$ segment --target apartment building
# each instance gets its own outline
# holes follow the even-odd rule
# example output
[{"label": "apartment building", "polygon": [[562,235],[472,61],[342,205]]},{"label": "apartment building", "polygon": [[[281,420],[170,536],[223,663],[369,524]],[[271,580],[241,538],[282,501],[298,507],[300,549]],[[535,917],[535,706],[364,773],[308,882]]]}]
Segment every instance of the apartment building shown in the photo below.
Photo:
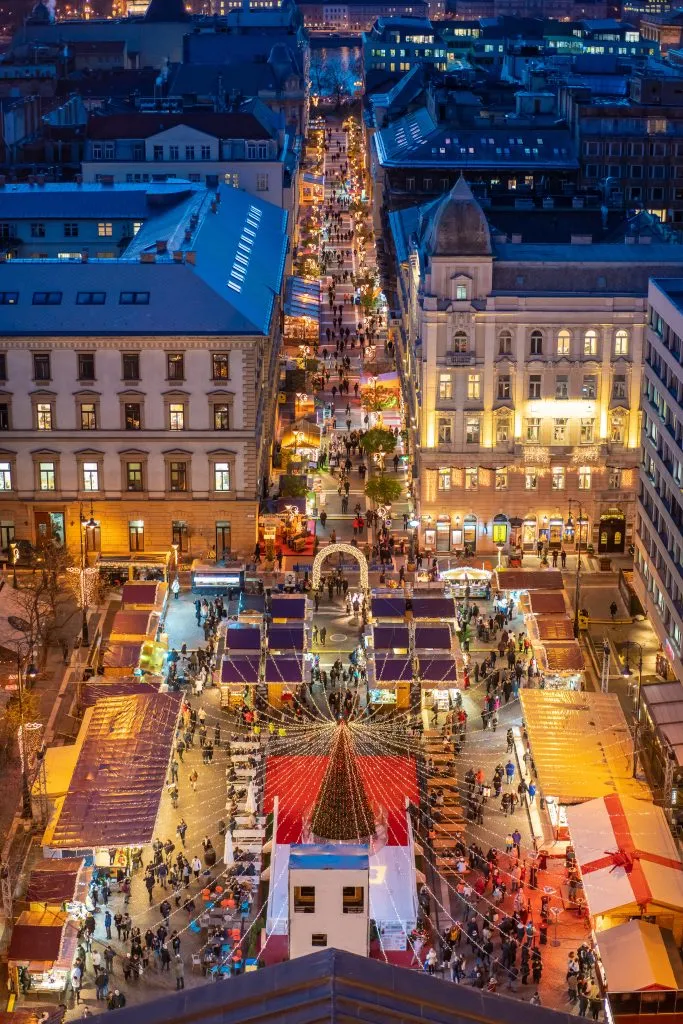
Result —
[{"label": "apartment building", "polygon": [[526,207],[480,206],[463,178],[440,200],[390,213],[389,221],[398,264],[396,339],[415,453],[414,480],[422,546],[441,552],[468,548],[486,553],[511,544],[533,551],[539,541],[572,549],[577,541],[605,553],[622,551],[633,540],[640,442],[639,410],[648,280],[653,268],[676,274],[683,263],[683,247],[666,242],[654,219],[645,214],[628,222],[618,213],[584,208],[577,198],[565,208],[527,201]]},{"label": "apartment building", "polygon": [[659,637],[668,660],[679,680],[683,682],[683,502],[681,490],[683,483],[683,279],[655,278],[650,282],[644,352],[642,411],[642,456],[638,499],[634,582],[640,598]]},{"label": "apartment building", "polygon": [[145,220],[120,256],[104,259],[13,259],[4,264],[0,302],[0,546],[5,550],[14,537],[41,543],[50,541],[79,549],[82,510],[99,523],[89,541],[105,555],[168,552],[172,542],[195,557],[228,550],[246,555],[255,543],[258,505],[268,467],[276,388],[281,289],[287,248],[287,212],[239,190],[220,185],[217,192],[186,185],[184,197]]}]

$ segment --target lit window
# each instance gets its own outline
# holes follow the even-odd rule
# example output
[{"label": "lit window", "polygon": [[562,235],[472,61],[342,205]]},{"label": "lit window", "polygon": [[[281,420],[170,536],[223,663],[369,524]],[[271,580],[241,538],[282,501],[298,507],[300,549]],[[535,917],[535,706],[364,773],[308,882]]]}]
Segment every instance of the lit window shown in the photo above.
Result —
[{"label": "lit window", "polygon": [[39,465],[39,489],[42,491],[54,491],[56,488],[56,479],[55,464],[52,462],[41,462]]},{"label": "lit window", "polygon": [[452,421],[447,418],[440,418],[438,421],[438,444],[451,444],[453,439],[452,432]]},{"label": "lit window", "polygon": [[230,465],[226,462],[221,462],[214,465],[214,489],[217,491],[230,491]]},{"label": "lit window", "polygon": [[[500,490],[507,489],[508,483],[508,467],[501,467],[495,469],[495,489]],[[494,534],[495,532],[495,525],[494,527]]]},{"label": "lit window", "polygon": [[171,462],[169,471],[170,483],[170,490],[174,492],[187,492],[187,466],[186,462]]},{"label": "lit window", "polygon": [[96,429],[96,407],[94,403],[81,403],[80,409],[81,425],[81,430],[92,430]]},{"label": "lit window", "polygon": [[618,330],[615,335],[615,356],[628,356],[629,340],[628,332],[624,330]]},{"label": "lit window", "polygon": [[467,287],[459,283],[456,287],[456,300],[461,301],[467,299]]},{"label": "lit window", "polygon": [[228,380],[230,375],[229,356],[227,353],[214,353],[212,357],[212,376],[214,380]]},{"label": "lit window", "polygon": [[98,237],[111,237],[113,234],[113,226],[112,222],[98,222]]},{"label": "lit window", "polygon": [[535,491],[537,488],[537,481],[538,479],[536,470],[529,470],[525,472],[525,489]]},{"label": "lit window", "polygon": [[169,380],[184,380],[184,355],[181,353],[167,354],[167,375]]},{"label": "lit window", "polygon": [[127,491],[143,491],[143,468],[141,462],[129,462],[126,467],[127,485]]},{"label": "lit window", "polygon": [[466,417],[466,444],[480,444],[480,420],[478,416]]},{"label": "lit window", "polygon": [[580,466],[578,472],[578,486],[580,490],[589,490],[591,486],[591,467],[587,466]]},{"label": "lit window", "polygon": [[584,336],[584,355],[589,356],[595,356],[597,353],[597,333],[593,330],[588,330]]},{"label": "lit window", "polygon": [[185,411],[183,403],[171,403],[169,406],[169,426],[171,430],[184,430],[184,415]]},{"label": "lit window", "polygon": [[476,400],[480,399],[481,391],[481,378],[480,374],[468,374],[467,397],[470,400]]},{"label": "lit window", "polygon": [[453,343],[453,351],[457,353],[467,353],[469,349],[469,341],[466,333],[462,331],[459,331],[454,334]]},{"label": "lit window", "polygon": [[452,378],[450,374],[440,374],[439,381],[439,398],[442,400],[451,400],[453,396]]},{"label": "lit window", "polygon": [[594,438],[594,419],[581,419],[580,434],[580,440],[581,444],[588,444],[593,442]]},{"label": "lit window", "polygon": [[0,491],[7,491],[12,489],[12,481],[11,464],[8,462],[0,462]]},{"label": "lit window", "polygon": [[622,483],[622,469],[615,467],[609,469],[608,482],[608,488],[611,490],[620,490]]},{"label": "lit window", "polygon": [[99,491],[99,468],[97,462],[85,462],[83,465],[83,489],[86,491]]},{"label": "lit window", "polygon": [[611,414],[610,425],[610,442],[616,444],[623,444],[625,439],[625,434],[626,418],[624,413],[620,411],[615,411]]},{"label": "lit window", "polygon": [[478,467],[467,467],[465,470],[465,486],[466,490],[477,490],[479,481],[479,471]]},{"label": "lit window", "polygon": [[52,430],[53,423],[52,416],[52,406],[48,403],[38,403],[36,407],[37,415],[37,429],[47,431]]},{"label": "lit window", "polygon": [[558,444],[565,444],[567,439],[568,418],[556,418],[553,422],[553,443]]},{"label": "lit window", "polygon": [[557,354],[561,356],[569,355],[570,350],[571,338],[569,332],[566,330],[562,330],[558,333],[557,340]]},{"label": "lit window", "polygon": [[450,468],[443,468],[438,470],[438,489],[442,491],[447,491],[451,489],[451,472]]},{"label": "lit window", "polygon": [[552,467],[551,473],[552,489],[555,490],[565,490],[565,467]]},{"label": "lit window", "polygon": [[538,443],[540,440],[540,425],[541,423],[540,418],[528,418],[526,422],[526,440],[531,443]]},{"label": "lit window", "polygon": [[214,405],[213,409],[214,417],[214,429],[217,430],[226,431],[230,429],[230,408],[228,404],[219,403]]},{"label": "lit window", "polygon": [[510,418],[507,416],[502,416],[497,419],[496,428],[496,444],[505,444],[509,442],[510,438]]}]

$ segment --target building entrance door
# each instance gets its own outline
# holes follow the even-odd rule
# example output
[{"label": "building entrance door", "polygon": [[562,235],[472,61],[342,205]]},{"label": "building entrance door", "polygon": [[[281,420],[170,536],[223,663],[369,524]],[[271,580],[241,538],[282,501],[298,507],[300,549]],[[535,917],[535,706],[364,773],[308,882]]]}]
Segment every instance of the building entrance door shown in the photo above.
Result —
[{"label": "building entrance door", "polygon": [[63,546],[65,541],[65,533],[64,512],[53,512],[37,511],[34,513],[36,532],[36,542],[39,547],[51,542],[59,546]]}]

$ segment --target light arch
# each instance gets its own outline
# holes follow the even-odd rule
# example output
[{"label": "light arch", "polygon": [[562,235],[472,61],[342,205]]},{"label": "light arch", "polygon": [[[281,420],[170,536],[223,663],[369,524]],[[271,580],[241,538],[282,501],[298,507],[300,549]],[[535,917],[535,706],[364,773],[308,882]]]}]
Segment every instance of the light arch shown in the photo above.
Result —
[{"label": "light arch", "polygon": [[369,590],[369,572],[367,560],[363,552],[353,545],[342,542],[338,542],[326,546],[319,551],[314,558],[312,570],[312,587],[315,591],[320,585],[322,564],[328,556],[337,553],[348,554],[355,558],[359,565],[360,575],[360,584],[363,590]]}]

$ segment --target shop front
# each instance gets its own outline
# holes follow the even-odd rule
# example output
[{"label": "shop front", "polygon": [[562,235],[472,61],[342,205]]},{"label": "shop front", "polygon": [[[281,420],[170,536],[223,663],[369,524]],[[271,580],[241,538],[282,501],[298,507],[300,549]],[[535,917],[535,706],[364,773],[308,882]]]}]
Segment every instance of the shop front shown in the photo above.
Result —
[{"label": "shop front", "polygon": [[477,542],[477,517],[473,514],[469,514],[464,518],[463,525],[463,545],[466,553],[473,554],[476,552]]},{"label": "shop front", "polygon": [[369,703],[372,709],[378,712],[384,712],[396,710],[406,710],[410,708],[410,685],[413,678],[412,660],[407,657],[386,657],[375,659],[373,676],[371,661],[369,665]]},{"label": "shop front", "polygon": [[487,599],[490,593],[490,583],[492,574],[490,570],[468,566],[463,566],[459,568],[445,570],[440,573],[440,578],[445,584],[444,594],[457,599],[474,598]]},{"label": "shop front", "polygon": [[625,549],[626,523],[626,518],[623,512],[617,508],[610,508],[600,516],[598,546],[599,553],[623,553]]},{"label": "shop front", "polygon": [[538,525],[536,516],[530,515],[523,519],[521,530],[521,546],[523,551],[532,551],[536,548],[538,537]]},{"label": "shop front", "polygon": [[492,537],[494,545],[499,546],[506,546],[510,537],[511,523],[506,514],[498,513],[493,520]]},{"label": "shop front", "polygon": [[7,955],[9,982],[14,992],[23,994],[29,998],[56,1002],[64,1002],[78,942],[78,925],[66,912],[47,909],[39,911],[24,911],[15,922]]},{"label": "shop front", "polygon": [[436,703],[439,711],[450,711],[460,706],[461,700],[461,694],[457,682],[457,675],[456,664],[454,658],[439,656],[441,657],[419,657],[417,671],[421,686],[421,708],[431,710]]},{"label": "shop front", "polygon": [[450,516],[446,515],[440,515],[437,520],[436,525],[436,549],[437,553],[446,553],[450,551],[451,547],[451,535]]},{"label": "shop front", "polygon": [[560,550],[563,544],[564,532],[564,521],[562,516],[558,515],[553,515],[549,517],[548,526],[548,545],[551,550]]},{"label": "shop front", "polygon": [[244,703],[251,707],[254,705],[254,693],[260,679],[260,655],[243,655],[239,656],[224,656],[221,666],[220,689],[221,708],[238,708]]},{"label": "shop front", "polygon": [[287,654],[278,656],[269,656],[265,658],[264,673],[264,680],[268,688],[268,700],[270,705],[277,710],[287,707],[292,707],[295,698],[298,694],[304,680],[304,655]]}]

